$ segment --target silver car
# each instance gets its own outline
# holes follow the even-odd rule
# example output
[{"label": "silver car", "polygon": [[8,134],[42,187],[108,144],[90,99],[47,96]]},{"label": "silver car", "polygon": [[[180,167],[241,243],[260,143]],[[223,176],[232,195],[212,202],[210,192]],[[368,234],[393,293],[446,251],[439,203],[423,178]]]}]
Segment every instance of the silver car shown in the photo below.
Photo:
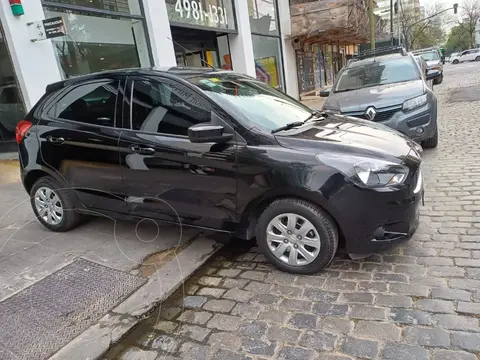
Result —
[{"label": "silver car", "polygon": [[426,75],[422,73],[413,55],[403,50],[384,55],[379,54],[378,49],[374,56],[361,57],[356,61],[351,62],[340,71],[331,90],[320,92],[322,97],[328,96],[322,110],[327,114],[331,113],[357,117],[385,125],[399,131],[420,143],[426,148],[435,148],[438,143],[437,112],[437,99],[432,89],[428,86],[427,81],[433,80],[442,74],[437,70],[427,70]]},{"label": "silver car", "polygon": [[428,70],[436,70],[440,71],[441,75],[434,80],[434,84],[441,84],[443,80],[443,61],[441,55],[437,49],[426,49],[422,50],[414,51],[414,55],[421,56],[426,62]]}]

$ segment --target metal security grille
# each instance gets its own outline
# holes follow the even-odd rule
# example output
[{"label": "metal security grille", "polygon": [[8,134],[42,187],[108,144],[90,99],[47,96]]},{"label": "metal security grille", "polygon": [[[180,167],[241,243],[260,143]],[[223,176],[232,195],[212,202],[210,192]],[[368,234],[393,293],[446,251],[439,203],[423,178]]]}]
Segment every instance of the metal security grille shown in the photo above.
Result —
[{"label": "metal security grille", "polygon": [[0,303],[0,360],[42,360],[49,357],[95,323],[110,310],[122,301],[145,282],[145,278],[135,276],[82,259],[78,259],[65,267]]}]

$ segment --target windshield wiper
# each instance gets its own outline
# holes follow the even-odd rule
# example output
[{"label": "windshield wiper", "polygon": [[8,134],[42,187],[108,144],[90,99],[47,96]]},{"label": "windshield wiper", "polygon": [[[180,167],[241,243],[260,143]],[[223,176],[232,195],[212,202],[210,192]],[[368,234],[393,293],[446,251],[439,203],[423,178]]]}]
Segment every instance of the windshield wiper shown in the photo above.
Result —
[{"label": "windshield wiper", "polygon": [[291,129],[298,126],[302,126],[315,117],[320,117],[322,116],[322,112],[318,110],[314,110],[304,121],[297,121],[290,123],[275,129],[270,132],[273,134],[282,131]]},{"label": "windshield wiper", "polygon": [[280,127],[275,129],[270,132],[273,134],[274,134],[278,132],[291,129],[298,126],[302,126],[304,123],[304,121],[294,121],[296,122],[292,122]]}]

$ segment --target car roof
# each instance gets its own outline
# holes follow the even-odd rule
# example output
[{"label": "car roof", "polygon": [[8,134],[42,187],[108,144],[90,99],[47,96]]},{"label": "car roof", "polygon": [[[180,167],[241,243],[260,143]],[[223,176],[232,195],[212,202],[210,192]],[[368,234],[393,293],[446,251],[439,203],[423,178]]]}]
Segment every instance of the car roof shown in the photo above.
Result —
[{"label": "car roof", "polygon": [[358,60],[356,61],[352,61],[347,67],[351,68],[377,62],[387,61],[393,59],[399,59],[404,58],[407,56],[401,54],[395,53],[396,54],[392,54],[382,55],[374,57],[370,57],[363,59]]},{"label": "car roof", "polygon": [[202,67],[151,67],[147,68],[132,68],[126,69],[110,70],[83,75],[76,76],[51,84],[47,86],[47,92],[53,91],[67,86],[88,81],[91,81],[110,76],[158,75],[162,75],[174,78],[182,78],[186,79],[193,77],[205,75],[212,76],[218,76],[228,74],[234,74],[240,76],[246,76],[244,75],[235,73],[231,71],[221,69]]}]

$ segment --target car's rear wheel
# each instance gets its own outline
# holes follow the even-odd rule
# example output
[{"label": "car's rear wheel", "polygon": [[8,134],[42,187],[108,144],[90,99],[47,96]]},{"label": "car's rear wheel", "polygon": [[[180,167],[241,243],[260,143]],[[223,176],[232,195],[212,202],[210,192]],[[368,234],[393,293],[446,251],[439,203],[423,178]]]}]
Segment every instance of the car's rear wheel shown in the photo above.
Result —
[{"label": "car's rear wheel", "polygon": [[40,223],[50,230],[58,232],[62,232],[70,230],[76,227],[81,222],[81,215],[75,212],[75,206],[71,190],[63,188],[56,180],[49,176],[45,176],[40,178],[32,187],[30,193],[30,198],[32,207],[35,214]]},{"label": "car's rear wheel", "polygon": [[326,267],[332,260],[337,250],[338,244],[338,233],[336,225],[332,218],[319,207],[307,201],[296,199],[281,199],[273,202],[262,214],[259,219],[256,234],[258,244],[267,259],[281,270],[293,273],[310,274],[318,272]]},{"label": "car's rear wheel", "polygon": [[454,59],[452,63],[454,64],[458,64],[459,62],[459,60],[455,59],[455,61]]},{"label": "car's rear wheel", "polygon": [[475,61],[480,61],[480,56],[477,56],[475,59]]},{"label": "car's rear wheel", "polygon": [[433,137],[422,142],[422,147],[425,148],[436,148],[438,144],[438,139],[439,135],[438,132],[438,128],[437,128]]}]

